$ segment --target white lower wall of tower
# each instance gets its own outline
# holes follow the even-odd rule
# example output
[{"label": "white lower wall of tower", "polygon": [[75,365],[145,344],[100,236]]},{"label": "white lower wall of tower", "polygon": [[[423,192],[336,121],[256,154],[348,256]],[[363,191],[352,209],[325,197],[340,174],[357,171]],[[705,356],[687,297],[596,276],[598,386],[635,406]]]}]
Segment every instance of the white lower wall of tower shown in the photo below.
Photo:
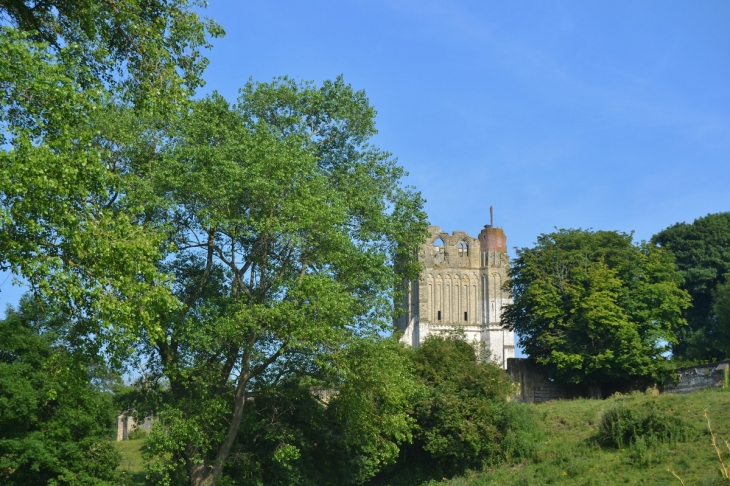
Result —
[{"label": "white lower wall of tower", "polygon": [[515,355],[515,334],[503,328],[501,323],[504,306],[512,302],[508,291],[502,287],[508,275],[509,261],[506,253],[499,251],[470,252],[479,248],[480,241],[459,233],[458,238],[468,243],[470,249],[465,255],[456,251],[456,243],[443,235],[438,228],[433,227],[432,236],[440,235],[446,246],[433,257],[433,240],[426,242],[419,257],[425,268],[419,280],[405,285],[408,290],[401,307],[405,312],[396,322],[397,328],[403,332],[401,341],[410,346],[418,346],[430,335],[460,330],[468,342],[474,344],[475,348],[488,350],[493,361],[505,368],[507,359]]},{"label": "white lower wall of tower", "polygon": [[490,354],[489,359],[505,369],[506,367],[508,358],[513,358],[515,353],[514,342],[514,332],[508,330],[498,325],[492,325],[490,326],[485,326],[482,337],[486,347]]},{"label": "white lower wall of tower", "polygon": [[478,350],[482,348],[490,352],[490,360],[502,368],[506,368],[507,359],[515,357],[514,338],[514,333],[496,324],[491,326],[435,324],[424,321],[420,321],[416,318],[411,318],[400,340],[404,344],[415,347],[419,346],[429,335],[448,334],[456,330],[463,334],[466,341]]},{"label": "white lower wall of tower", "polygon": [[408,321],[407,326],[403,330],[403,334],[399,341],[409,346],[416,347],[422,342],[422,331],[423,323],[419,323],[417,317],[411,317]]}]

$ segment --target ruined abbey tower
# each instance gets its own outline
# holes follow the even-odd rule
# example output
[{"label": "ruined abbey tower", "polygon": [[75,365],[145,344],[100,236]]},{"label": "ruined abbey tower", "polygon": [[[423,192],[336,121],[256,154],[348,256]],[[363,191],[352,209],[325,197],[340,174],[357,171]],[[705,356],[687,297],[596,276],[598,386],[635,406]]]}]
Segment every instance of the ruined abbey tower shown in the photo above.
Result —
[{"label": "ruined abbey tower", "polygon": [[501,287],[506,278],[509,264],[506,243],[506,237],[502,229],[494,227],[492,218],[490,225],[485,226],[476,239],[461,231],[455,231],[450,235],[436,226],[429,226],[429,236],[420,249],[418,257],[423,267],[419,282],[410,282],[410,290],[404,298],[402,305],[408,311],[397,320],[397,328],[404,332],[401,341],[416,347],[430,334],[461,328],[469,342],[481,343],[491,352],[491,359],[506,368],[507,358],[514,357],[514,333],[501,325],[502,306],[511,302],[510,294]]}]

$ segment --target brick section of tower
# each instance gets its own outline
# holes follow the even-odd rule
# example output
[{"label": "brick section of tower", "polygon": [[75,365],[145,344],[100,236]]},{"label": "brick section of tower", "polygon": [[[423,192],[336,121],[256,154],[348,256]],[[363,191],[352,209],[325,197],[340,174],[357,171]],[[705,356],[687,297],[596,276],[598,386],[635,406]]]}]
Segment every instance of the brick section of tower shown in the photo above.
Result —
[{"label": "brick section of tower", "polygon": [[495,228],[488,225],[480,232],[479,239],[481,248],[481,252],[497,251],[505,253],[507,252],[506,240],[506,236],[502,228]]}]

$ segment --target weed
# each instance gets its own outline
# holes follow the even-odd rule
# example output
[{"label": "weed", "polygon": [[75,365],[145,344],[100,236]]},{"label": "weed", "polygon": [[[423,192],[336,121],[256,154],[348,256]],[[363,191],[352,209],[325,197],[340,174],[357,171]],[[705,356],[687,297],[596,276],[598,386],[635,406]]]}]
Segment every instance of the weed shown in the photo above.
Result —
[{"label": "weed", "polygon": [[135,429],[128,433],[128,440],[134,440],[143,439],[147,437],[148,436],[148,432],[147,431],[143,429],[135,428]]},{"label": "weed", "polygon": [[[716,437],[712,429],[709,417],[707,413],[707,408],[703,411],[707,422],[707,427],[710,433],[712,440],[712,445],[716,453],[720,467],[721,476],[725,481],[730,482],[730,463],[726,464],[722,456],[722,451],[720,447],[717,443]],[[730,445],[727,440],[723,440],[724,444],[730,453]]]}]

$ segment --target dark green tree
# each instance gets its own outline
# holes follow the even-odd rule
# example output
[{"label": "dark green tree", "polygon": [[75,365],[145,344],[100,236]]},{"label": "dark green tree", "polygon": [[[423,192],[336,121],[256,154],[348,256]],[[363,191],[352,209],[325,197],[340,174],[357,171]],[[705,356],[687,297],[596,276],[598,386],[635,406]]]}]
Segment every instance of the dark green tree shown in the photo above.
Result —
[{"label": "dark green tree", "polygon": [[242,89],[238,103],[232,106],[217,94],[194,103],[189,113],[168,133],[147,210],[154,225],[169,231],[162,265],[176,278],[172,289],[180,304],[177,310],[160,314],[159,328],[147,328],[147,360],[169,384],[168,407],[160,411],[160,427],[150,435],[152,447],[158,452],[152,465],[161,481],[179,474],[187,475],[192,484],[214,484],[222,475],[238,433],[249,393],[271,381],[306,371],[315,357],[336,350],[356,337],[390,328],[397,273],[415,278],[419,268],[413,257],[427,225],[420,195],[400,185],[404,172],[389,155],[367,144],[375,133],[374,112],[363,92],[355,91],[340,78],[318,86],[281,79],[271,83],[249,83]]},{"label": "dark green tree", "polygon": [[419,347],[408,350],[416,378],[422,389],[413,404],[412,414],[416,424],[413,443],[402,444],[398,464],[384,472],[382,478],[397,484],[414,484],[464,473],[468,469],[478,469],[527,456],[533,448],[529,430],[533,422],[529,410],[523,405],[508,401],[514,390],[512,382],[502,368],[490,362],[477,359],[475,349],[457,336],[429,336]]},{"label": "dark green tree", "polygon": [[5,485],[52,484],[117,484],[115,470],[121,460],[111,440],[116,415],[111,396],[91,383],[102,384],[94,372],[95,366],[73,352],[73,346],[64,339],[65,322],[61,315],[50,311],[39,302],[24,296],[17,309],[9,308],[4,319],[0,320],[0,482]]},{"label": "dark green tree", "polygon": [[676,270],[672,254],[647,243],[633,244],[632,235],[613,231],[564,230],[542,234],[533,248],[520,248],[511,267],[509,285],[515,302],[507,307],[503,317],[506,323],[519,334],[526,354],[545,368],[551,377],[564,383],[595,385],[624,382],[631,378],[659,379],[667,360],[663,355],[676,340],[676,333],[685,323],[681,313],[690,303],[689,295],[679,287],[683,278]]},{"label": "dark green tree", "polygon": [[726,282],[717,286],[714,293],[713,306],[713,318],[712,327],[715,340],[713,347],[716,351],[716,359],[725,359],[730,358],[730,282]]},{"label": "dark green tree", "polygon": [[727,277],[730,273],[730,212],[705,215],[691,223],[678,223],[652,236],[652,242],[673,254],[680,273],[684,278],[682,288],[688,292],[692,299],[692,306],[685,310],[684,315],[688,323],[687,327],[679,332],[679,341],[672,346],[672,353],[677,358],[693,362],[704,361],[712,361],[727,356],[721,344],[722,331],[715,325],[719,322],[713,316],[713,294],[719,286],[727,281]]},{"label": "dark green tree", "polygon": [[333,356],[319,361],[329,364],[317,373],[299,377],[289,376],[282,382],[262,389],[245,411],[239,436],[233,448],[227,474],[239,484],[330,485],[363,484],[384,468],[396,462],[402,445],[411,441],[415,421],[412,416],[412,405],[424,390],[417,385],[407,350],[394,339],[356,339]]}]

